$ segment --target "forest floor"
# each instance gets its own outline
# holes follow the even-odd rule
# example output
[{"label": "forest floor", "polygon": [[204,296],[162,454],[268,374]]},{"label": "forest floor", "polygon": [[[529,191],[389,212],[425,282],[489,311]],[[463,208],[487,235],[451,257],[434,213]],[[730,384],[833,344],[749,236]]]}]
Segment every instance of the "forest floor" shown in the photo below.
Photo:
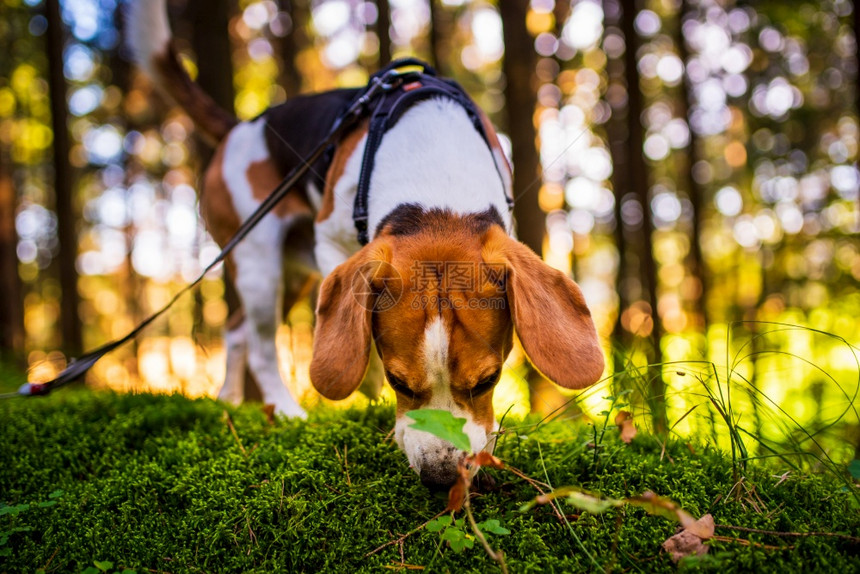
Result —
[{"label": "forest floor", "polygon": [[[66,388],[47,398],[3,400],[0,414],[0,572],[352,572],[418,570],[437,572],[489,572],[500,571],[460,511],[451,526],[439,519],[447,500],[424,489],[391,438],[394,410],[386,404],[346,410],[316,409],[308,421],[270,420],[258,405],[227,406],[208,399],[192,400],[179,396],[127,395]],[[523,423],[500,438],[496,456],[519,471],[489,470],[496,484],[473,496],[470,507],[492,550],[501,551],[509,572],[658,572],[663,571],[860,572],[860,511],[845,482],[761,464],[734,469],[730,457],[704,444],[671,440],[667,445],[642,432],[626,445],[614,425],[595,436],[593,426],[559,421],[537,427]],[[694,546],[709,552],[675,562],[660,546],[680,528],[677,522],[631,503],[607,507],[586,495],[522,508],[548,487],[573,486],[618,499],[656,493],[665,511],[669,498],[695,518],[710,514],[716,523],[715,534],[703,544],[694,538]]]}]

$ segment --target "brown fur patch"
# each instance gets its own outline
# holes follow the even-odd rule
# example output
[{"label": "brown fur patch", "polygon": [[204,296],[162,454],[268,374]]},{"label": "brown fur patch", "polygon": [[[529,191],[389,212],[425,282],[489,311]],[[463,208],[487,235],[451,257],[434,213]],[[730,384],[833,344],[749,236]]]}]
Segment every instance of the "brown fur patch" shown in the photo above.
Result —
[{"label": "brown fur patch", "polygon": [[[277,167],[272,159],[266,159],[250,164],[246,171],[246,176],[251,186],[253,197],[260,202],[264,201],[283,179]],[[299,190],[294,189],[289,191],[285,197],[275,205],[271,212],[281,219],[289,215],[304,214],[309,215],[313,212]]]},{"label": "brown fur patch", "polygon": [[321,207],[316,217],[317,223],[326,220],[334,210],[334,187],[343,175],[347,163],[361,140],[368,131],[369,121],[365,120],[338,143],[331,163],[328,170],[325,183]]},{"label": "brown fur patch", "polygon": [[527,247],[510,237],[500,229],[494,227],[488,234],[483,256],[485,261],[503,264],[506,269],[506,291],[512,319],[518,336],[529,359],[540,373],[562,387],[576,389],[587,387],[599,380],[604,368],[604,359],[592,318],[579,286],[564,274],[550,267]]},{"label": "brown fur patch", "polygon": [[225,145],[221,144],[217,147],[212,159],[205,173],[199,201],[200,212],[208,231],[220,246],[224,246],[240,227],[241,222],[232,202],[232,197],[223,176]]}]

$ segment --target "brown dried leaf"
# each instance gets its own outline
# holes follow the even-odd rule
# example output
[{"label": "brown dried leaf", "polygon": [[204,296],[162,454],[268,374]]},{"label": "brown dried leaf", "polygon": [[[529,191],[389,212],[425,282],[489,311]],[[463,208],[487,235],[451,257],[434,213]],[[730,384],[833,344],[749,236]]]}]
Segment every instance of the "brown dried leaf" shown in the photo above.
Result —
[{"label": "brown dried leaf", "polygon": [[679,521],[685,529],[697,521],[673,501],[667,498],[661,497],[650,491],[646,491],[640,496],[627,499],[630,504],[644,508],[648,512],[655,515]]},{"label": "brown dried leaf", "polygon": [[462,458],[458,464],[458,474],[456,482],[452,486],[449,491],[449,500],[445,512],[455,512],[460,510],[465,502],[465,498],[468,494],[468,490],[471,484],[471,479],[470,472],[466,464],[466,458]]},{"label": "brown dried leaf", "polygon": [[462,509],[465,500],[466,490],[465,482],[460,478],[459,478],[450,489],[449,492],[449,499],[445,511],[446,513],[451,512],[456,512]]},{"label": "brown dried leaf", "polygon": [[498,469],[504,469],[504,463],[499,459],[486,451],[482,451],[468,458],[468,462],[474,466],[495,468]]},{"label": "brown dried leaf", "polygon": [[707,553],[709,547],[702,542],[713,537],[715,525],[712,515],[706,514],[698,520],[686,525],[682,530],[665,541],[662,546],[666,551],[670,553],[673,561],[677,562],[685,557],[695,555],[699,556]]},{"label": "brown dried leaf", "polygon": [[638,432],[633,422],[633,416],[630,412],[621,410],[623,411],[619,411],[615,419],[615,423],[618,427],[620,431],[620,439],[627,444],[629,444]]},{"label": "brown dried leaf", "polygon": [[687,530],[683,530],[665,541],[662,545],[663,549],[670,553],[673,562],[679,562],[682,558],[693,555],[700,556],[708,553],[709,547],[703,543],[702,539]]},{"label": "brown dried leaf", "polygon": [[714,536],[715,528],[715,524],[712,515],[706,514],[692,524],[685,527],[685,529],[703,540],[708,540]]}]

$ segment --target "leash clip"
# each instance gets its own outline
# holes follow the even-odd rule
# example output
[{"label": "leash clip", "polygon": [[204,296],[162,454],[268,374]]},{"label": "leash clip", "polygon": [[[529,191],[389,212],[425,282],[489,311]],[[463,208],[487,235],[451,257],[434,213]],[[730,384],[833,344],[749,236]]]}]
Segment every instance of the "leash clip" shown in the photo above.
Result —
[{"label": "leash clip", "polygon": [[25,396],[47,395],[51,390],[48,384],[40,383],[31,383],[27,382],[20,386],[17,392],[18,395]]}]

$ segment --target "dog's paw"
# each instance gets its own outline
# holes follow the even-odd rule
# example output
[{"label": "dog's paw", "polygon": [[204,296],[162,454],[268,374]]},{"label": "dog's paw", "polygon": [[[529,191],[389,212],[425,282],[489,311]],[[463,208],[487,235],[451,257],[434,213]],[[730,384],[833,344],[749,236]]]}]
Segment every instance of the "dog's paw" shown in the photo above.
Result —
[{"label": "dog's paw", "polygon": [[244,398],[240,388],[237,392],[236,390],[225,385],[218,394],[217,399],[221,401],[229,403],[234,405],[238,405],[242,404]]},{"label": "dog's paw", "polygon": [[275,414],[285,416],[289,418],[296,418],[304,420],[307,419],[307,412],[300,406],[294,402],[283,404],[274,404],[274,410]]}]

